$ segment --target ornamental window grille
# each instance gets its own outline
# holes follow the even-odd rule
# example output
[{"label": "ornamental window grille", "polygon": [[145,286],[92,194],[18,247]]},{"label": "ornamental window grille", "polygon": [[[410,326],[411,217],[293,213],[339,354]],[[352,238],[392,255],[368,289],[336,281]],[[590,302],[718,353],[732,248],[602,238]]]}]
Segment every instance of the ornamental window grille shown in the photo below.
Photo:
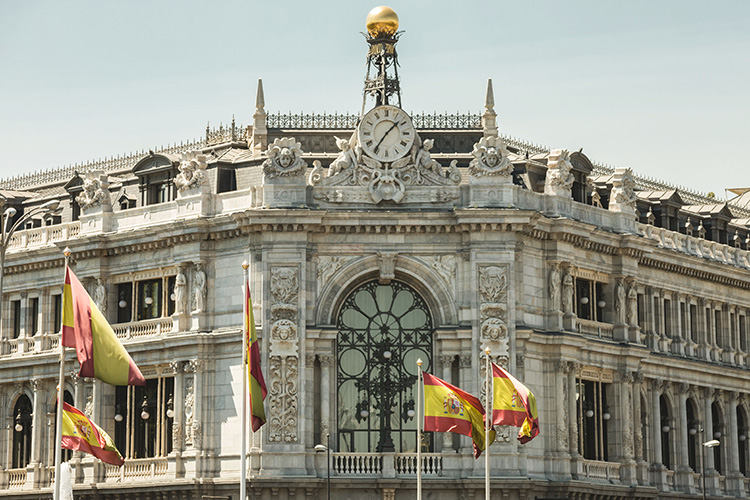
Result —
[{"label": "ornamental window grille", "polygon": [[[417,443],[416,422],[417,359],[422,359],[424,372],[432,372],[433,346],[433,321],[425,301],[416,291],[404,283],[392,280],[388,285],[372,281],[355,289],[345,300],[338,317],[337,368],[337,385],[338,447],[341,452],[415,452]],[[425,433],[421,445],[424,451],[433,451],[432,433]]]},{"label": "ornamental window grille", "polygon": [[114,441],[117,447],[125,459],[164,457],[172,451],[172,428],[174,412],[174,376],[146,380],[146,386],[116,386],[115,409],[114,417],[115,421]]},{"label": "ornamental window grille", "polygon": [[608,397],[612,390],[612,372],[587,368],[583,368],[576,381],[576,400],[578,433],[579,441],[578,445],[579,453],[586,459],[590,460],[607,461],[609,454],[609,448],[608,444],[610,440],[609,432],[610,428],[609,421],[614,413],[608,404]]}]

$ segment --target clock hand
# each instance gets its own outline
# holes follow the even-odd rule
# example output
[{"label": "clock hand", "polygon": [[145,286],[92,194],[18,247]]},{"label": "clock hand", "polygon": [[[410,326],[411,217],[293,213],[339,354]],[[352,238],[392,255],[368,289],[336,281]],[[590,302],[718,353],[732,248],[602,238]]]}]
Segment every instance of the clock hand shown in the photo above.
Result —
[{"label": "clock hand", "polygon": [[377,151],[380,145],[383,141],[393,129],[397,126],[397,122],[394,122],[392,126],[389,128],[376,145],[373,151],[377,153]]}]

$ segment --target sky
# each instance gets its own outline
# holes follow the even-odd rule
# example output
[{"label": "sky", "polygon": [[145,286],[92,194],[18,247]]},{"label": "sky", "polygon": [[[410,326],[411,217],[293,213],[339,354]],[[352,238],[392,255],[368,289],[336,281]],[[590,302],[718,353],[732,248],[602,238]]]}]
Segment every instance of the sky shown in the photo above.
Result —
[{"label": "sky", "polygon": [[[557,0],[487,1],[401,0],[388,3],[398,14],[403,34],[398,44],[403,108],[409,112],[482,112],[487,78],[492,78],[500,133],[554,148],[580,149],[595,162],[633,168],[634,172],[724,199],[726,188],[750,187],[749,170],[743,159],[750,129],[750,2],[743,0],[693,1],[645,1]],[[263,78],[267,112],[360,112],[367,45],[362,35],[368,11],[380,3],[361,1],[216,0],[38,1],[0,0],[0,149],[0,180],[13,176],[161,146],[203,136],[207,124],[252,123],[257,79]]]}]

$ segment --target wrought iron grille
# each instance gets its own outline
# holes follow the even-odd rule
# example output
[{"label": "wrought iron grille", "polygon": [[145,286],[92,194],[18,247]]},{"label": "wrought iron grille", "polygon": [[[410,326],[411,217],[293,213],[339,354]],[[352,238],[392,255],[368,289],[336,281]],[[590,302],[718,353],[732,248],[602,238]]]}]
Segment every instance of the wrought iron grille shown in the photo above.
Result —
[{"label": "wrought iron grille", "polygon": [[[337,364],[338,438],[339,450],[349,452],[407,452],[416,450],[416,408],[417,358],[423,359],[423,371],[432,371],[433,322],[424,299],[406,284],[394,281],[387,285],[371,281],[354,290],[344,302],[338,321]],[[422,444],[424,451],[433,451],[431,435],[425,435]]]}]

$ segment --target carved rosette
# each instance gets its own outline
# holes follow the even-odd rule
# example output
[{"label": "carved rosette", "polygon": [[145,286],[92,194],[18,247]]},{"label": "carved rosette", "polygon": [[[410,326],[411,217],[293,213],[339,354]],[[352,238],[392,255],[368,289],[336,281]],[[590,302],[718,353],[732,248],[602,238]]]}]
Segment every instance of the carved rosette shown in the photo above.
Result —
[{"label": "carved rosette", "polygon": [[474,157],[469,164],[469,172],[473,177],[494,176],[502,177],[509,180],[513,170],[513,166],[509,158],[509,152],[506,148],[502,139],[496,136],[483,137],[479,142],[475,143],[472,153]]},{"label": "carved rosette", "polygon": [[294,137],[276,138],[266,152],[267,158],[263,163],[263,173],[267,178],[296,176],[304,174],[307,169],[307,164],[302,158],[302,154],[301,143],[296,141]]},{"label": "carved rosette", "polygon": [[503,367],[508,368],[509,344],[509,333],[507,325],[508,289],[507,266],[482,266],[478,267],[480,303],[480,341],[482,349],[487,345],[491,347],[493,355],[498,357],[499,362]]},{"label": "carved rosette", "polygon": [[297,267],[272,267],[271,272],[270,294],[271,298],[270,313],[270,326],[269,391],[268,395],[269,405],[269,442],[295,442],[299,441],[298,430],[298,383],[299,361],[298,343],[299,337],[298,324],[299,280]]}]

